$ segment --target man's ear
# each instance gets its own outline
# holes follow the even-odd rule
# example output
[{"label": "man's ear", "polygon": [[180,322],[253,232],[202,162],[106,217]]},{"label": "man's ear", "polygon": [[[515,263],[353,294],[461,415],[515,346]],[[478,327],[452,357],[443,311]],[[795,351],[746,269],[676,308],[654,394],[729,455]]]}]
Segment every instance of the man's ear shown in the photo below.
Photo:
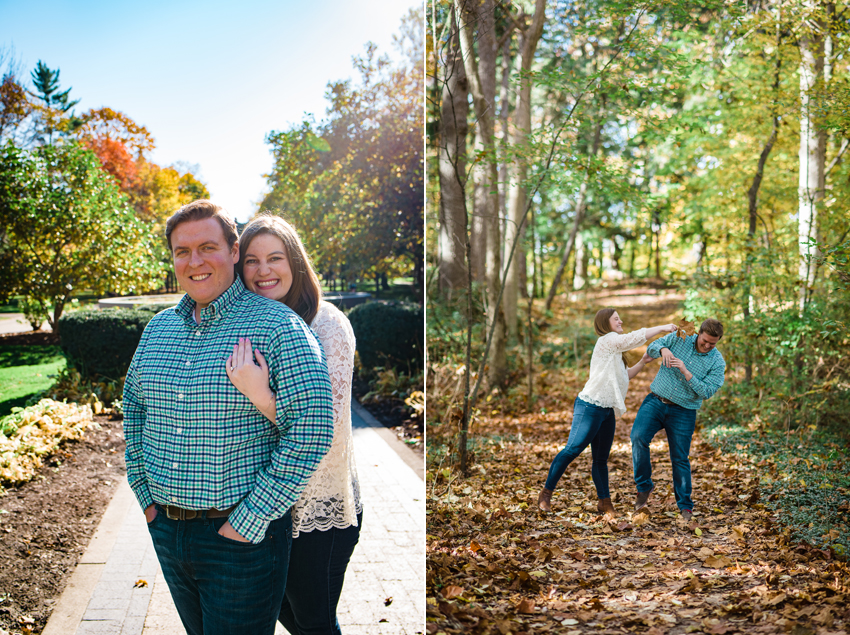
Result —
[{"label": "man's ear", "polygon": [[232,248],[232,252],[233,262],[234,265],[238,263],[239,257],[239,244],[238,239],[234,244]]}]

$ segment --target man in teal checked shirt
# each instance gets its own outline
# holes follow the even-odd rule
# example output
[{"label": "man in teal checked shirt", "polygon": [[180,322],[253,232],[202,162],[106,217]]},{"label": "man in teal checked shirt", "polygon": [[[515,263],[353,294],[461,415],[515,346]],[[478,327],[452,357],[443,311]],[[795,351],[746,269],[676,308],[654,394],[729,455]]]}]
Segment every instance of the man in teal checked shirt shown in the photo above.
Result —
[{"label": "man in teal checked shirt", "polygon": [[666,430],[672,466],[673,485],[677,505],[685,521],[691,520],[694,506],[691,498],[692,484],[689,451],[695,427],[696,414],[704,400],[714,395],[724,384],[725,362],[716,345],[723,336],[723,326],[717,319],[707,319],[701,325],[698,334],[682,339],[675,332],[649,344],[647,354],[653,358],[662,357],[662,364],[639,410],[631,431],[634,477],[637,488],[635,512],[645,507],[655,486],[651,478],[652,468],[649,452],[649,446],[654,436],[662,429]]},{"label": "man in teal checked shirt", "polygon": [[[330,381],[323,351],[307,325],[285,305],[249,292],[234,271],[239,253],[235,221],[220,207],[204,199],[182,207],[167,221],[166,234],[178,282],[187,293],[177,306],[157,314],[145,329],[126,378],[123,400],[127,479],[144,513],[162,571],[187,635],[273,634],[283,597],[291,542],[290,510],[330,445],[333,437],[333,407]],[[268,420],[229,380],[225,365],[240,337],[248,337],[267,362],[275,421]]]}]

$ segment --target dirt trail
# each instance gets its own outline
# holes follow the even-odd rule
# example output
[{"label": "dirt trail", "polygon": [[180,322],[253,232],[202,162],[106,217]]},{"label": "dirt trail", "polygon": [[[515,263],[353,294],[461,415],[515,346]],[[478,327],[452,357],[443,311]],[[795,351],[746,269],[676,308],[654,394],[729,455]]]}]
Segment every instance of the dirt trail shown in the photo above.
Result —
[{"label": "dirt trail", "polygon": [[[787,543],[770,513],[759,500],[759,467],[738,456],[718,452],[696,431],[691,453],[695,515],[688,526],[680,517],[673,497],[669,453],[662,431],[651,445],[655,486],[647,515],[631,513],[635,496],[629,435],[635,415],[657,370],[657,361],[629,384],[628,413],[619,421],[609,463],[612,498],[617,509],[616,517],[599,516],[590,474],[590,451],[586,451],[569,467],[553,497],[553,514],[538,513],[535,500],[552,459],[567,440],[577,386],[549,412],[512,416],[494,415],[480,419],[472,433],[478,444],[470,477],[429,477],[427,590],[428,600],[428,633],[518,634],[523,633],[648,633],[652,635],[690,633],[792,633],[796,635],[843,633],[850,622],[847,598],[850,585],[847,563],[831,562],[827,553]],[[677,311],[678,297],[622,309],[630,327],[668,322]]]}]

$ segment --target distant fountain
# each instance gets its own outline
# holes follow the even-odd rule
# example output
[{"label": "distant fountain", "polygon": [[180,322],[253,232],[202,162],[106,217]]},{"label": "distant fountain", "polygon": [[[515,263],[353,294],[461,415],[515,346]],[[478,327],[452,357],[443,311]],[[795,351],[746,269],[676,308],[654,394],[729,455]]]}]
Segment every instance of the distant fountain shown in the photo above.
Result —
[{"label": "distant fountain", "polygon": [[106,298],[98,300],[98,307],[101,309],[120,308],[133,309],[154,305],[171,306],[177,305],[182,298],[184,294],[161,294],[157,295],[132,296],[122,297]]}]

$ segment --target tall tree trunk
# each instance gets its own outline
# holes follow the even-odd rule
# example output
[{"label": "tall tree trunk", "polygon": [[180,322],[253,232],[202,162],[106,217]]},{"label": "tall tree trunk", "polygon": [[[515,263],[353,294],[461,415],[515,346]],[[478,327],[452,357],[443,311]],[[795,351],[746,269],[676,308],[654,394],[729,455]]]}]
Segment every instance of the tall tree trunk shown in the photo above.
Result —
[{"label": "tall tree trunk", "polygon": [[466,138],[468,131],[468,85],[465,68],[461,54],[456,27],[452,28],[446,50],[444,67],[440,124],[441,130],[439,160],[440,194],[440,222],[438,247],[439,289],[450,294],[453,290],[465,288],[467,283],[465,259],[466,231],[465,189],[460,181],[466,177]]},{"label": "tall tree trunk", "polygon": [[577,233],[585,215],[587,192],[590,175],[590,165],[597,153],[600,145],[602,124],[602,115],[601,110],[594,126],[590,151],[588,157],[588,162],[584,177],[576,201],[574,221],[566,246],[545,302],[545,309],[550,310],[574,245]]},{"label": "tall tree trunk", "polygon": [[653,212],[652,225],[652,229],[655,240],[655,277],[659,280],[661,279],[660,260],[660,231],[661,227],[660,216],[660,211],[657,207]]},{"label": "tall tree trunk", "polygon": [[[748,191],[748,217],[749,223],[747,236],[745,282],[743,302],[743,313],[745,326],[749,323],[751,312],[750,306],[751,300],[751,275],[758,215],[758,194],[763,177],[765,164],[778,135],[779,128],[778,105],[780,81],[781,59],[781,32],[779,20],[777,18],[776,33],[776,57],[773,87],[773,122],[771,134],[760,155],[754,179]],[[750,384],[753,374],[753,358],[752,351],[747,352],[745,367],[745,381]]]},{"label": "tall tree trunk", "polygon": [[573,278],[573,290],[581,290],[586,286],[587,278],[587,271],[589,263],[589,258],[588,247],[581,233],[578,233],[575,240],[575,270]]},{"label": "tall tree trunk", "polygon": [[487,237],[485,222],[485,210],[478,210],[477,206],[479,202],[486,201],[486,196],[482,191],[484,186],[474,181],[478,171],[476,169],[473,178],[473,187],[471,225],[470,231],[471,237],[471,243],[470,264],[475,282],[486,282],[486,259]]},{"label": "tall tree trunk", "polygon": [[[517,248],[509,269],[504,294],[504,308],[509,335],[514,338],[518,335],[517,305],[521,275],[520,271],[526,257],[524,244],[525,228],[523,221],[527,205],[527,194],[525,182],[528,170],[528,163],[523,157],[514,162],[514,168],[508,191],[508,209],[505,236],[505,244],[508,249],[517,240]],[[536,0],[534,14],[530,26],[519,31],[519,62],[520,86],[517,97],[510,139],[512,145],[517,149],[527,146],[531,128],[531,94],[532,82],[526,75],[530,71],[538,43],[542,34],[545,21],[545,0]]]},{"label": "tall tree trunk", "polygon": [[[507,374],[505,318],[499,299],[501,266],[501,245],[498,208],[498,172],[496,159],[494,131],[496,96],[496,54],[494,0],[455,0],[455,6],[460,24],[460,40],[476,118],[476,151],[484,154],[486,159],[477,163],[474,174],[476,189],[475,214],[482,217],[486,236],[485,267],[487,294],[487,314],[488,326],[495,324],[488,361],[487,374],[489,386],[501,386]],[[477,42],[477,57],[472,43]]]},{"label": "tall tree trunk", "polygon": [[[826,132],[817,126],[813,100],[815,89],[824,67],[824,21],[815,17],[813,26],[804,25],[799,41],[801,61],[799,70],[801,107],[800,120],[798,241],[800,258],[799,267],[800,291],[799,296],[799,311],[804,311],[811,295],[814,278],[817,249],[808,242],[818,237],[818,206],[824,195]],[[815,13],[818,9],[816,1],[810,0],[804,5]]]},{"label": "tall tree trunk", "polygon": [[[512,57],[511,52],[512,37],[513,29],[502,36],[501,59],[501,79],[499,93],[499,110],[498,117],[502,140],[507,141],[509,137],[510,88]],[[499,207],[500,229],[505,237],[505,225],[507,217],[507,199],[504,185],[499,191]],[[499,161],[498,174],[499,183],[503,184],[508,181],[509,161]],[[502,256],[504,260],[505,249],[503,244],[502,249]]]}]

